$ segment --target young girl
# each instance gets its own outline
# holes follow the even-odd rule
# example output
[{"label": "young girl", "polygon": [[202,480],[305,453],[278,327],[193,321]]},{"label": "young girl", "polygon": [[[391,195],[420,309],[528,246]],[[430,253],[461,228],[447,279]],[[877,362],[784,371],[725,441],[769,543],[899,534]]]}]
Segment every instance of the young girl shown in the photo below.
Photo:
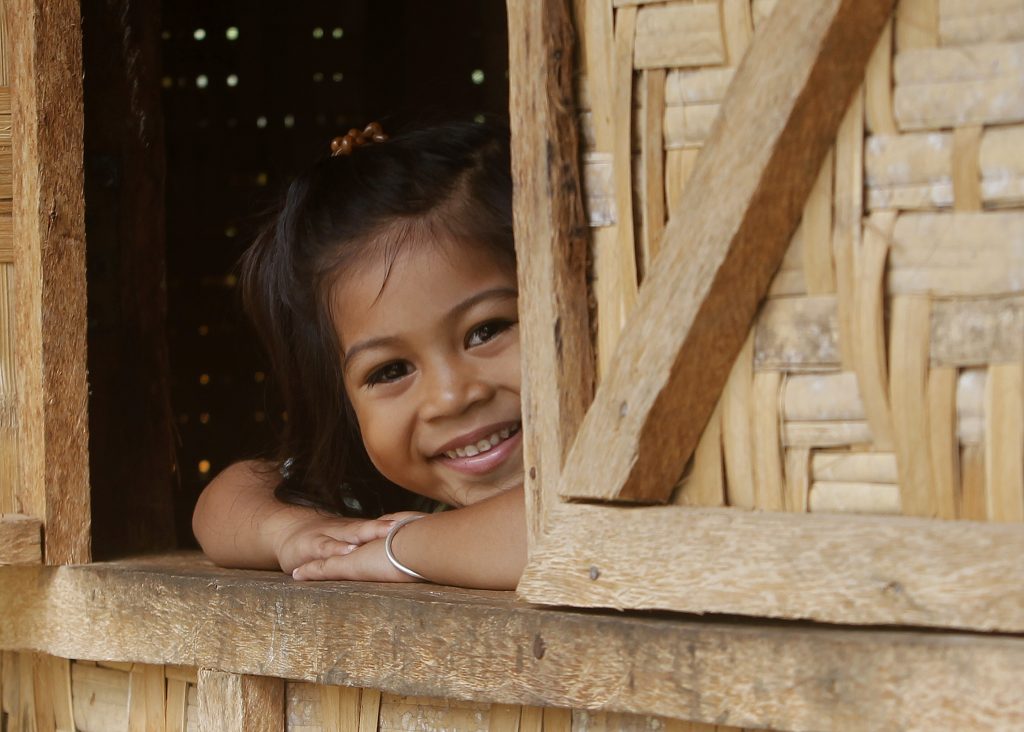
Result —
[{"label": "young girl", "polygon": [[[200,496],[192,522],[197,539],[211,560],[228,567],[279,568],[301,580],[429,581],[482,588],[513,589],[526,560],[515,256],[512,237],[511,182],[507,129],[468,123],[433,127],[386,140],[376,125],[331,144],[336,151],[293,182],[276,220],[243,257],[243,300],[266,346],[283,393],[287,421],[277,459],[235,463],[216,477]],[[396,509],[424,507],[426,498],[456,508],[432,514]]]}]

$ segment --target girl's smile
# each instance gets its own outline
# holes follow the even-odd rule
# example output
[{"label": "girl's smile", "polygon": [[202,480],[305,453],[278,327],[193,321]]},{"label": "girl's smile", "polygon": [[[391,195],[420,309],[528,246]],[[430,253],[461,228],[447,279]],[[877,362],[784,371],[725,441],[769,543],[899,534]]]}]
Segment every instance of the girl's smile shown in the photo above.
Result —
[{"label": "girl's smile", "polygon": [[522,483],[519,351],[515,271],[483,245],[409,239],[390,266],[375,248],[341,276],[332,293],[334,320],[342,352],[345,389],[354,408],[365,448],[375,466],[389,480],[408,489],[455,506],[472,503]]}]

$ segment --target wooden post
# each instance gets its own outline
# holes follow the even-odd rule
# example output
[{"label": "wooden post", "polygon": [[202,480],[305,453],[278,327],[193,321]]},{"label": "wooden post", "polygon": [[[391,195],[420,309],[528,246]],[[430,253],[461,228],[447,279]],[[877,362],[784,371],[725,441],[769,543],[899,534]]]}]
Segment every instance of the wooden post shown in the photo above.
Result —
[{"label": "wooden post", "polygon": [[83,180],[83,128],[80,5],[72,0],[7,0],[7,21],[10,34],[13,131],[13,196],[17,378],[21,481],[15,491],[23,512],[43,520],[45,535],[45,559],[48,564],[82,563],[90,560],[86,350],[86,302]]},{"label": "wooden post", "polygon": [[578,140],[572,84],[573,60],[573,33],[566,0],[509,0],[508,11],[510,46],[510,100],[512,135],[512,170],[515,183],[514,220],[518,265],[523,381],[524,462],[531,537],[543,531],[545,506],[554,501],[562,463],[592,397],[594,357],[590,339],[586,279],[587,241],[577,160]]}]

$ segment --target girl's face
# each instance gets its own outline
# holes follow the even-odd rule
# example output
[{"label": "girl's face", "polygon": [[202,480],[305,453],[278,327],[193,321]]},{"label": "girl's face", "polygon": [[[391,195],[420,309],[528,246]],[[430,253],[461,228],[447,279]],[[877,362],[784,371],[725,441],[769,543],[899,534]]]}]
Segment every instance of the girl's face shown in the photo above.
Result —
[{"label": "girl's face", "polygon": [[387,272],[384,257],[369,255],[341,277],[332,294],[334,321],[342,352],[343,379],[369,456],[382,475],[404,488],[454,506],[470,504],[523,483],[517,297],[515,272],[482,247],[410,240]]}]

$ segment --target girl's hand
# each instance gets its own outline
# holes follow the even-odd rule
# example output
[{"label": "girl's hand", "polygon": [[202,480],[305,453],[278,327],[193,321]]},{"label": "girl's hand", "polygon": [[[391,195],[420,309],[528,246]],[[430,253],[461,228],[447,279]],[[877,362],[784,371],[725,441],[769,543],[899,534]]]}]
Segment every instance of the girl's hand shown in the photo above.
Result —
[{"label": "girl's hand", "polygon": [[298,566],[292,573],[293,578],[300,581],[315,580],[343,580],[385,582],[416,582],[416,579],[401,572],[394,568],[387,559],[384,547],[384,539],[380,538],[343,553],[322,557]]},{"label": "girl's hand", "polygon": [[297,518],[282,525],[274,537],[274,551],[281,568],[285,573],[292,573],[295,568],[318,560],[341,557],[349,554],[360,546],[379,539],[383,548],[383,539],[395,521],[413,514],[408,512],[399,514],[391,514],[376,520],[357,519],[314,514]]}]

